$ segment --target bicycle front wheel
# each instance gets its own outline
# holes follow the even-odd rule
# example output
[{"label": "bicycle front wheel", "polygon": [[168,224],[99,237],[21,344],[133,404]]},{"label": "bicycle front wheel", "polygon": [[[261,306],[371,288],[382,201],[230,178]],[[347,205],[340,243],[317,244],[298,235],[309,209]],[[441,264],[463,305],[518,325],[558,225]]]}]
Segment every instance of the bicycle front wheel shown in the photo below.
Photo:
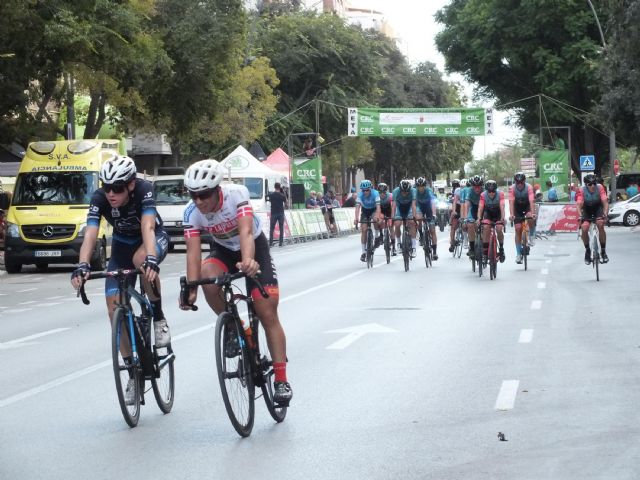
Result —
[{"label": "bicycle front wheel", "polygon": [[171,411],[174,400],[174,390],[175,386],[174,373],[174,354],[170,348],[166,349],[166,353],[162,355],[158,355],[158,350],[155,346],[155,351],[154,355],[156,374],[151,379],[154,395],[158,406],[163,413],[167,414]]},{"label": "bicycle front wheel", "polygon": [[269,350],[265,331],[257,321],[253,330],[258,332],[257,348],[259,352],[260,364],[260,374],[262,378],[261,387],[266,406],[272,418],[279,423],[285,420],[287,412],[287,407],[283,407],[276,404],[273,399],[274,391],[274,379],[273,362]]},{"label": "bicycle front wheel", "polygon": [[408,232],[405,231],[403,234],[403,240],[402,244],[403,256],[405,272],[409,272],[409,266],[411,251],[411,238]]},{"label": "bicycle front wheel", "polygon": [[497,277],[497,252],[496,239],[492,236],[490,240],[489,249],[489,255],[490,279],[493,280]]},{"label": "bicycle front wheel", "polygon": [[386,259],[386,263],[389,264],[391,260],[391,244],[390,233],[388,229],[389,228],[385,228],[384,233],[384,247]]},{"label": "bicycle front wheel", "polygon": [[239,320],[229,313],[225,312],[218,317],[215,330],[215,352],[218,377],[224,404],[230,420],[234,428],[240,436],[245,437],[249,436],[252,430],[254,421],[254,395],[255,389],[251,371],[249,350],[241,333],[241,326]]},{"label": "bicycle front wheel", "polygon": [[[142,389],[144,384],[144,379],[138,365],[131,363],[131,343],[129,339],[129,321],[126,310],[121,307],[117,307],[114,311],[112,319],[112,359],[116,390],[122,414],[126,423],[132,428],[137,426],[140,414]],[[127,387],[134,391],[129,394],[130,400],[127,405],[126,398],[126,393]],[[124,350],[129,361],[125,362],[124,357],[120,350]]]},{"label": "bicycle front wheel", "polygon": [[424,251],[426,268],[432,267],[432,256],[431,237],[430,230],[428,226],[425,221],[425,227],[423,236],[424,240]]},{"label": "bicycle front wheel", "polygon": [[366,253],[367,268],[373,268],[373,260],[374,246],[373,248],[374,242],[372,229],[371,227],[367,230]]},{"label": "bicycle front wheel", "polygon": [[477,263],[477,269],[479,277],[483,276],[482,275],[483,269],[483,253],[481,236],[477,234],[476,238],[475,249],[475,259]]}]

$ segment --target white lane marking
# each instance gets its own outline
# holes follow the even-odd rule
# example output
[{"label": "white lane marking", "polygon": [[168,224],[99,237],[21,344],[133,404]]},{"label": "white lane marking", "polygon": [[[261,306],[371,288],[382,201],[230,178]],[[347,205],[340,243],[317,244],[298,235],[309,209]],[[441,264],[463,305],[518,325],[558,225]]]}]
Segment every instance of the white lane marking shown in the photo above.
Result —
[{"label": "white lane marking", "polygon": [[533,310],[540,310],[542,305],[542,301],[540,300],[533,300],[531,303],[530,309]]},{"label": "white lane marking", "polygon": [[513,409],[515,402],[516,397],[519,384],[519,380],[503,380],[496,402],[495,407],[496,410],[501,410],[501,411]]},{"label": "white lane marking", "polygon": [[50,302],[46,303],[41,303],[35,306],[40,307],[49,307],[58,305],[63,304],[60,302]]},{"label": "white lane marking", "polygon": [[51,297],[47,297],[46,300],[55,300],[65,298],[65,296],[55,296]]},{"label": "white lane marking", "polygon": [[533,329],[522,329],[520,333],[519,339],[519,343],[529,343],[532,341],[533,333]]},{"label": "white lane marking", "polygon": [[[91,373],[102,368],[112,365],[112,360],[109,359],[81,370],[72,373],[49,382],[9,397],[0,401],[0,408],[4,407],[30,397],[64,384]],[[364,269],[335,280],[306,290],[279,300],[281,303],[317,290],[322,287],[329,286],[334,284],[364,273],[369,269]],[[172,342],[189,337],[213,327],[216,323],[210,323],[190,331],[177,335],[173,338]],[[386,264],[386,260],[378,265],[374,265],[374,269]],[[78,301],[74,298],[66,298],[65,301]],[[402,257],[398,257],[391,262],[402,259]]]},{"label": "white lane marking", "polygon": [[68,327],[62,327],[64,328],[59,328],[46,331],[16,339],[2,343],[0,343],[0,347],[5,346],[12,345],[32,340],[57,333],[71,329]]},{"label": "white lane marking", "polygon": [[3,313],[7,313],[11,314],[20,313],[26,312],[32,310],[32,308],[26,308],[22,309],[9,309],[4,311]]},{"label": "white lane marking", "polygon": [[343,349],[350,345],[364,336],[368,333],[397,333],[397,331],[379,324],[372,323],[370,324],[366,324],[349,327],[341,329],[332,330],[325,333],[344,333],[348,334],[337,341],[326,347],[326,349]]},{"label": "white lane marking", "polygon": [[30,279],[34,282],[43,280],[43,277],[38,277],[34,278],[32,278]]},{"label": "white lane marking", "polygon": [[25,289],[17,291],[16,293],[26,293],[24,292],[34,291],[38,289],[36,288],[28,288],[30,289]]},{"label": "white lane marking", "polygon": [[544,282],[538,282],[537,284],[537,288],[540,289],[545,289],[546,287],[546,283]]},{"label": "white lane marking", "polygon": [[546,264],[550,264],[552,263],[552,259],[549,259],[545,261]]},{"label": "white lane marking", "polygon": [[543,268],[542,270],[541,268],[541,274],[544,275],[548,275],[549,272],[547,268]]},{"label": "white lane marking", "polygon": [[0,408],[17,402],[48,390],[91,373],[102,368],[112,365],[112,360],[110,359],[86,368],[72,373],[49,382],[9,397],[0,401]]},{"label": "white lane marking", "polygon": [[5,296],[8,294],[4,293],[0,293],[0,296]]},{"label": "white lane marking", "polygon": [[31,301],[21,302],[17,305],[27,305],[37,303],[37,301],[33,300],[35,301]]}]

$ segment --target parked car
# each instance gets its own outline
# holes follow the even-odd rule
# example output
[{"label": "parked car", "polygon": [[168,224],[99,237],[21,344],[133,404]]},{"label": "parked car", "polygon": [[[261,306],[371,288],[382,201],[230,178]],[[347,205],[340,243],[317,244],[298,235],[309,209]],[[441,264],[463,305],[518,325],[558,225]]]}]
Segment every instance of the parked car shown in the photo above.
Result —
[{"label": "parked car", "polygon": [[636,226],[640,224],[640,194],[639,194],[625,201],[621,201],[614,204],[610,207],[608,216],[610,224],[621,224],[625,226]]}]

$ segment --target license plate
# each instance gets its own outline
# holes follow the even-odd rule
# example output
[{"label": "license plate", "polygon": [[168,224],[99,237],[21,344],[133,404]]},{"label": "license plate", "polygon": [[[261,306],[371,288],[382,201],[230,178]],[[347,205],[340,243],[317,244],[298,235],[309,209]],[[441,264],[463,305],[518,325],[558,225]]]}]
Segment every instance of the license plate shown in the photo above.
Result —
[{"label": "license plate", "polygon": [[173,242],[180,242],[184,241],[184,237],[180,236],[171,236],[170,239]]},{"label": "license plate", "polygon": [[62,253],[61,251],[47,250],[43,251],[35,251],[35,256],[38,257],[61,257]]}]

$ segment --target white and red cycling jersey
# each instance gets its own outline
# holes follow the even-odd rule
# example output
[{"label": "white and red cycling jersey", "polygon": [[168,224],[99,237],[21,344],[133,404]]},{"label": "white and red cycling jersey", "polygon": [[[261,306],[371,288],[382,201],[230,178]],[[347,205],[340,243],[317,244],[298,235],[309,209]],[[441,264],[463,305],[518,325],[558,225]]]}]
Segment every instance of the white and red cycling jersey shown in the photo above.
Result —
[{"label": "white and red cycling jersey", "polygon": [[262,232],[261,220],[254,214],[250,203],[248,190],[244,185],[226,184],[220,186],[218,207],[215,211],[205,214],[201,213],[191,200],[187,205],[184,212],[184,238],[200,237],[200,231],[209,231],[216,243],[232,251],[240,251],[240,241],[238,225],[238,219],[247,216],[253,217],[253,236],[255,240]]}]

